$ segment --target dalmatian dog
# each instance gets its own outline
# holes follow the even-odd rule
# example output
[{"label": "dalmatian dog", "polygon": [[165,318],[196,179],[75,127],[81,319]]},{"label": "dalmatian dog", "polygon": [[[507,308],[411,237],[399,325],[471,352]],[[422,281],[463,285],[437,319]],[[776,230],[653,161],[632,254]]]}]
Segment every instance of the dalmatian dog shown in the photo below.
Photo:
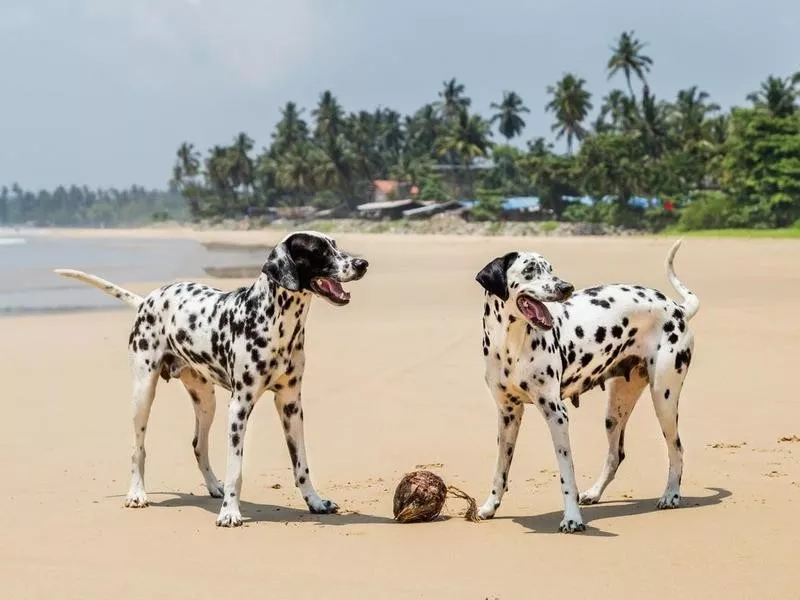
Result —
[{"label": "dalmatian dog", "polygon": [[[334,239],[316,232],[303,231],[290,234],[271,250],[255,283],[227,293],[192,281],[162,286],[143,298],[98,277],[78,271],[61,269],[56,273],[95,286],[137,309],[137,317],[130,333],[128,346],[133,376],[134,435],[130,487],[124,504],[129,507],[144,507],[149,505],[144,485],[145,434],[158,378],[179,378],[190,395],[195,413],[195,434],[192,443],[197,462],[211,496],[224,499],[216,524],[228,528],[243,524],[239,501],[241,492],[243,449],[248,419],[259,397],[267,390],[274,392],[275,407],[282,422],[297,487],[312,513],[333,513],[339,509],[334,502],[321,498],[312,484],[305,449],[301,387],[305,362],[304,345],[305,325],[312,297],[319,296],[339,307],[348,304],[350,297],[341,284],[364,277],[369,262],[338,249]],[[229,391],[227,472],[224,486],[217,480],[208,459],[208,438],[216,406],[214,384]]]},{"label": "dalmatian dog", "polygon": [[[669,465],[666,489],[656,505],[662,509],[679,507],[683,452],[678,430],[678,400],[692,358],[693,335],[686,325],[699,309],[699,299],[676,277],[672,262],[681,242],[677,241],[669,251],[665,264],[668,278],[683,300],[679,304],[657,290],[626,284],[603,285],[575,291],[573,285],[555,276],[551,264],[541,255],[530,252],[511,252],[491,261],[475,277],[485,291],[483,323],[483,352],[485,359],[485,380],[498,407],[498,456],[490,494],[478,513],[483,520],[493,517],[507,489],[508,476],[525,405],[532,404],[541,412],[549,428],[558,464],[565,511],[559,530],[568,533],[586,530],[578,504],[597,504],[624,458],[624,435],[626,423],[641,393],[648,385],[668,449]],[[579,497],[571,452],[565,398],[578,408],[580,394],[600,385],[603,390],[608,380],[609,396],[605,421],[609,451],[601,474],[592,487]]]}]

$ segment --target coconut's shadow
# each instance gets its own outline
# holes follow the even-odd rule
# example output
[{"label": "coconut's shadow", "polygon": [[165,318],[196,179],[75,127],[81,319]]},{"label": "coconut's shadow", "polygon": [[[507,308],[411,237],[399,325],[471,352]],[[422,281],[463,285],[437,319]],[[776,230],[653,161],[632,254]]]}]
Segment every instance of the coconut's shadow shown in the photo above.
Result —
[{"label": "coconut's shadow", "polygon": [[[617,537],[615,533],[604,531],[592,526],[591,523],[605,519],[645,514],[645,513],[660,512],[656,507],[657,498],[642,499],[602,502],[595,505],[581,506],[581,512],[587,524],[587,530],[579,535],[606,537]],[[527,516],[494,517],[495,520],[509,519],[529,530],[528,533],[547,534],[560,534],[559,525],[563,517],[563,511],[555,511],[549,513]],[[699,507],[712,506],[720,503],[732,495],[729,490],[715,487],[706,489],[714,493],[712,495],[695,497],[682,496],[680,508],[674,510],[681,511]]]},{"label": "coconut's shadow", "polygon": [[[282,523],[286,522],[301,523],[305,522],[329,525],[382,524],[393,523],[391,518],[352,512],[348,511],[346,507],[340,507],[340,513],[319,515],[310,513],[307,509],[303,509],[269,504],[261,504],[240,500],[240,505],[244,523]],[[150,496],[150,508],[198,507],[216,516],[219,512],[222,500],[209,496],[175,492],[153,492]],[[161,500],[156,498],[163,495],[168,495],[173,497]]]}]

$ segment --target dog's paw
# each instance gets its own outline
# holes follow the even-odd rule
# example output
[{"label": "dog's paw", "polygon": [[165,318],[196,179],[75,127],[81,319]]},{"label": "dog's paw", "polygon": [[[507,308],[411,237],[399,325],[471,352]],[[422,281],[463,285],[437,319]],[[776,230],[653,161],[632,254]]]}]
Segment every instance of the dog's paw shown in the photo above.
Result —
[{"label": "dog's paw", "polygon": [[313,514],[333,514],[339,512],[339,506],[334,502],[330,500],[326,500],[318,497],[317,499],[309,500],[308,505],[309,511]]},{"label": "dog's paw", "polygon": [[218,498],[222,498],[224,495],[224,483],[217,481],[215,483],[207,484],[207,488],[211,497]]},{"label": "dog's paw", "polygon": [[149,506],[149,501],[146,494],[142,489],[138,491],[133,491],[129,492],[124,501],[124,506],[128,508],[143,508]]},{"label": "dog's paw", "polygon": [[663,495],[657,502],[657,509],[672,509],[680,507],[680,495],[672,492],[668,492]]},{"label": "dog's paw", "polygon": [[494,500],[490,500],[485,503],[478,509],[477,514],[478,519],[483,520],[488,520],[494,517],[497,509],[500,504]]},{"label": "dog's paw", "polygon": [[217,518],[216,523],[217,527],[236,527],[241,526],[243,522],[241,514],[239,510],[224,506],[221,510]]},{"label": "dog's paw", "polygon": [[579,495],[579,504],[584,505],[590,505],[597,504],[600,499],[600,494],[595,491],[591,489]]},{"label": "dog's paw", "polygon": [[586,530],[585,524],[580,520],[573,519],[569,519],[565,517],[561,522],[559,528],[562,533],[569,533],[582,532]]}]

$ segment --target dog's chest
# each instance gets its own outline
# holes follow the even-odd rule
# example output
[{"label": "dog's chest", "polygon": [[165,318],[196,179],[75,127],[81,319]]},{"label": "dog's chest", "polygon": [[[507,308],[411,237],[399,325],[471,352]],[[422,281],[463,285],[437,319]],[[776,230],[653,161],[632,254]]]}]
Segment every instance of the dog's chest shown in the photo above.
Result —
[{"label": "dog's chest", "polygon": [[486,378],[500,389],[513,396],[519,395],[524,402],[533,402],[537,394],[537,390],[550,389],[558,385],[558,368],[559,356],[558,347],[552,332],[540,331],[523,322],[500,323],[487,322],[485,338]]}]

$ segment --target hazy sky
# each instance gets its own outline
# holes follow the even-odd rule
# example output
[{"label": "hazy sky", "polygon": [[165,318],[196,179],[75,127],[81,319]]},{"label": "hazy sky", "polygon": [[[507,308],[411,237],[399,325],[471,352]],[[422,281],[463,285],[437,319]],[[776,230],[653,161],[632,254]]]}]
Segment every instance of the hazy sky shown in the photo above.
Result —
[{"label": "hazy sky", "polygon": [[650,43],[646,52],[656,61],[650,80],[657,97],[672,96],[677,89],[699,83],[721,105],[739,104],[770,73],[783,76],[800,69],[800,2],[796,0],[537,0],[281,0],[0,0],[0,181],[35,188],[74,183],[102,186],[140,184],[162,188],[168,181],[176,147],[186,139],[204,150],[216,143],[227,143],[241,130],[255,138],[258,148],[267,143],[281,106],[289,99],[311,108],[321,91],[330,87],[348,111],[386,105],[404,113],[436,99],[443,80],[453,77],[464,83],[476,109],[486,113],[505,88],[517,91],[531,109],[524,139],[550,134],[551,117],[544,112],[545,88],[568,70],[586,78],[597,108],[608,87],[605,70],[611,43],[624,28]]}]

